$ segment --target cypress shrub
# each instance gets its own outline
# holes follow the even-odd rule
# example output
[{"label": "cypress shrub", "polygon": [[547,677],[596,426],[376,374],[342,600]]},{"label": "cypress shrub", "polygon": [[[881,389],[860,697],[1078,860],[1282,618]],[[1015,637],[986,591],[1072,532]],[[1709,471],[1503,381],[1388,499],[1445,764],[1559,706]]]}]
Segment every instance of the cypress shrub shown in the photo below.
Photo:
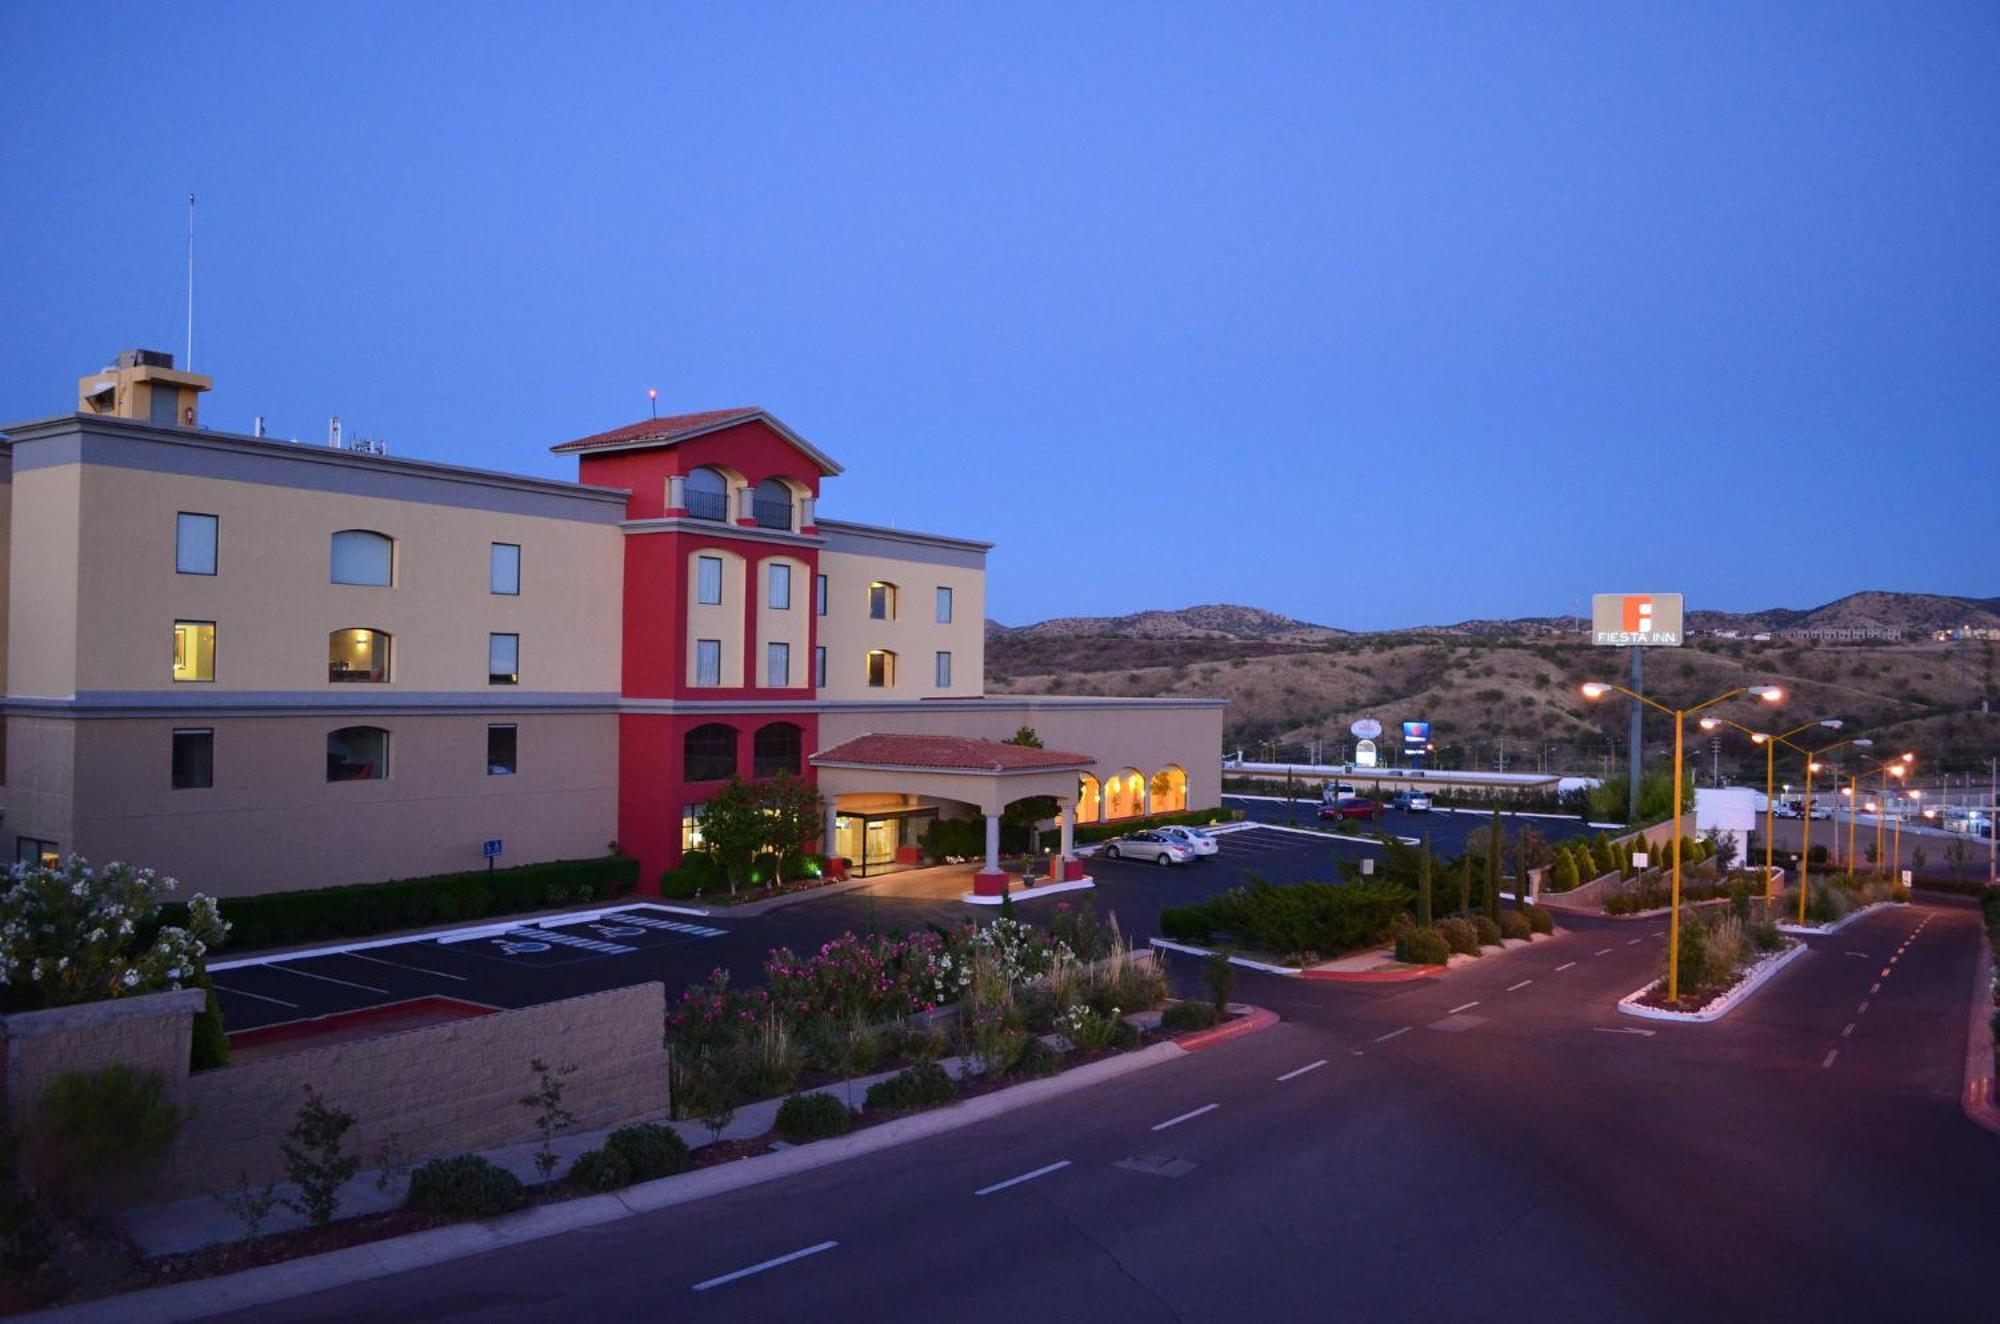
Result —
[{"label": "cypress shrub", "polygon": [[1480,946],[1496,946],[1501,944],[1502,936],[1499,928],[1494,920],[1485,915],[1479,915],[1472,922]]},{"label": "cypress shrub", "polygon": [[1526,939],[1530,937],[1532,930],[1531,922],[1525,913],[1516,909],[1510,909],[1499,916],[1499,932],[1504,939]]}]

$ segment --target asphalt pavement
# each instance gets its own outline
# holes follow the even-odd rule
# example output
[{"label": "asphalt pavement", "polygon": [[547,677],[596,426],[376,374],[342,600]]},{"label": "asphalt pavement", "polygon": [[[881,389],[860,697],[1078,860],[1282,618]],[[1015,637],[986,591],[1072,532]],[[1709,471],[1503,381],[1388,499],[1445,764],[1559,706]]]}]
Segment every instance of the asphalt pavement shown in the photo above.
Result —
[{"label": "asphalt pavement", "polygon": [[1577,919],[1567,934],[1415,983],[1359,986],[1242,975],[1237,995],[1281,1011],[1279,1027],[953,1135],[875,1154],[791,1180],[255,1312],[260,1322],[353,1318],[539,1320],[559,1317],[862,1320],[890,1318],[1457,1319],[1988,1319],[2000,1285],[2000,1258],[1991,1254],[1991,1193],[2000,1187],[2000,1144],[1963,1118],[1957,1100],[1978,927],[1970,907],[1945,903],[1875,912],[1812,948],[1726,1020],[1702,1027],[1621,1017],[1615,999],[1652,979],[1662,958],[1663,922]]}]

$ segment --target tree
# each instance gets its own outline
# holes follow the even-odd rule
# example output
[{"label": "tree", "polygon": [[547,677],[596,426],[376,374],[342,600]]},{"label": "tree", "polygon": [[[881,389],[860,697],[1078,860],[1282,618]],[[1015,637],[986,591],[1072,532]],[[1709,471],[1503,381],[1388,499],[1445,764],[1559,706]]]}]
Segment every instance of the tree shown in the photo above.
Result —
[{"label": "tree", "polygon": [[1485,858],[1485,891],[1482,903],[1483,913],[1497,923],[1498,919],[1502,858],[1505,847],[1505,832],[1500,812],[1497,808],[1493,811],[1488,838],[1488,848]]},{"label": "tree", "polygon": [[757,798],[762,809],[767,832],[766,843],[778,859],[776,882],[784,883],[784,861],[793,852],[809,852],[817,844],[824,829],[825,802],[815,785],[786,773],[781,773],[757,787]]},{"label": "tree", "polygon": [[1461,918],[1469,918],[1471,913],[1472,855],[1469,851],[1461,858],[1459,900],[1459,914]]},{"label": "tree", "polygon": [[1432,858],[1429,832],[1424,837],[1418,897],[1419,906],[1417,919],[1420,925],[1427,928],[1433,924],[1432,901]]},{"label": "tree", "polygon": [[756,792],[736,775],[703,805],[700,819],[703,843],[728,881],[732,895],[748,877],[755,856],[768,837],[765,815]]},{"label": "tree", "polygon": [[1575,889],[1579,884],[1573,854],[1566,850],[1559,852],[1551,870],[1550,879],[1551,890],[1558,892],[1565,892]]}]

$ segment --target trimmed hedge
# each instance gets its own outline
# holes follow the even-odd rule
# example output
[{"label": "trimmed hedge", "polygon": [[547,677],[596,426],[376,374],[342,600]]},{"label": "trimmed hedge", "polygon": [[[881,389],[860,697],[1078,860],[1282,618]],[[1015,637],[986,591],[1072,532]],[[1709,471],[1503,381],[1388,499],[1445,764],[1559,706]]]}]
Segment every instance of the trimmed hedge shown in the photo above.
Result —
[{"label": "trimmed hedge", "polygon": [[607,1192],[623,1188],[632,1182],[630,1171],[623,1159],[602,1149],[594,1149],[579,1155],[570,1168],[566,1180],[580,1189],[595,1192]]},{"label": "trimmed hedge", "polygon": [[1460,917],[1454,917],[1439,922],[1436,928],[1445,939],[1450,953],[1476,956],[1480,954],[1477,932],[1470,921]]},{"label": "trimmed hedge", "polygon": [[626,1166],[631,1181],[648,1181],[682,1172],[688,1168],[691,1160],[687,1144],[671,1127],[657,1123],[642,1123],[625,1126],[612,1131],[606,1139],[604,1148],[607,1153],[616,1157]]},{"label": "trimmed hedge", "polygon": [[1183,1001],[1172,1003],[1162,1012],[1161,1028],[1168,1033],[1183,1033],[1209,1028],[1219,1021],[1219,1014],[1210,1003],[1201,1001]]},{"label": "trimmed hedge", "polygon": [[865,1106],[870,1111],[902,1112],[935,1106],[948,1102],[955,1096],[956,1086],[945,1069],[934,1061],[912,1065],[894,1077],[871,1086],[866,1095]]},{"label": "trimmed hedge", "polygon": [[1234,810],[1218,807],[1213,809],[1117,820],[1110,823],[1083,825],[1074,828],[1073,839],[1078,845],[1109,840],[1135,831],[1172,825],[1197,826],[1234,820]]},{"label": "trimmed hedge", "polygon": [[1506,910],[1501,913],[1498,923],[1501,936],[1505,939],[1528,939],[1533,931],[1529,917],[1521,910]]},{"label": "trimmed hedge", "polygon": [[1491,919],[1484,915],[1478,915],[1472,921],[1479,946],[1495,946],[1501,943],[1502,935],[1498,925]]},{"label": "trimmed hedge", "polygon": [[1537,934],[1552,935],[1554,931],[1554,918],[1551,910],[1539,905],[1531,904],[1525,910],[1532,931]]},{"label": "trimmed hedge", "polygon": [[1446,965],[1452,950],[1445,935],[1436,928],[1412,928],[1398,934],[1395,953],[1397,960],[1418,965]]},{"label": "trimmed hedge", "polygon": [[1260,880],[1191,906],[1166,908],[1161,915],[1161,931],[1170,939],[1200,943],[1218,932],[1236,933],[1247,947],[1278,953],[1311,951],[1329,955],[1357,949],[1381,938],[1410,902],[1408,889],[1386,880],[1340,884],[1303,883],[1278,886]]},{"label": "trimmed hedge", "polygon": [[785,1098],[779,1107],[774,1124],[775,1131],[789,1140],[808,1141],[832,1137],[844,1133],[851,1125],[851,1113],[839,1099],[828,1093],[817,1092]]},{"label": "trimmed hedge", "polygon": [[463,1154],[453,1157],[432,1160],[416,1168],[411,1174],[406,1208],[450,1217],[479,1219],[495,1217],[521,1208],[527,1198],[522,1183],[512,1174],[476,1154]]},{"label": "trimmed hedge", "polygon": [[[482,870],[402,880],[221,899],[221,917],[232,926],[231,949],[251,949],[342,937],[358,937],[399,930],[554,908],[573,903],[609,900],[629,893],[638,881],[638,861],[622,855],[584,860],[550,862],[488,872]],[[185,923],[185,905],[176,903],[161,907],[162,925]]]}]

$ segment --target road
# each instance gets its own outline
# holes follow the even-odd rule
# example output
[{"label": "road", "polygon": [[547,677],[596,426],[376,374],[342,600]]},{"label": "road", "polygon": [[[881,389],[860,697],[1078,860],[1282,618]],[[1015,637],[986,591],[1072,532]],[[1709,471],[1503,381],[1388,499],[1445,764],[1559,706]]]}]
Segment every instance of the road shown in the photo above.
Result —
[{"label": "road", "polygon": [[1663,942],[1659,921],[1582,920],[1561,937],[1419,983],[1354,987],[1244,975],[1237,992],[1284,1015],[1277,1028],[984,1125],[707,1201],[254,1312],[256,1320],[613,1318],[878,1320],[886,1318],[1394,1319],[1990,1318],[2000,1267],[1992,1251],[1991,1194],[2000,1187],[2000,1142],[1964,1120],[1957,1102],[1978,925],[1971,907],[1946,903],[1878,912],[1823,940],[1727,1020],[1705,1027],[1651,1024],[1616,1015],[1613,1002],[1654,974]]}]

